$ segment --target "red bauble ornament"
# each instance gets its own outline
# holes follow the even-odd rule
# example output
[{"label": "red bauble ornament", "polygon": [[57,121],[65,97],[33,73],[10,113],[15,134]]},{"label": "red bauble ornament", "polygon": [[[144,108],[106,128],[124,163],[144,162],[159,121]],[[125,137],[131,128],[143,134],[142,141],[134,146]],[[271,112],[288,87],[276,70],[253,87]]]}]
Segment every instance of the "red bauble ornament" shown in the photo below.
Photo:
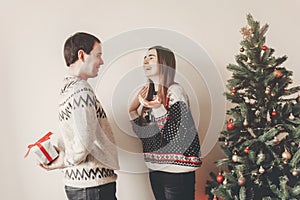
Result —
[{"label": "red bauble ornament", "polygon": [[231,123],[230,122],[227,126],[227,130],[230,131],[234,129],[234,125]]},{"label": "red bauble ornament", "polygon": [[244,151],[247,155],[249,152],[249,147],[246,147],[244,150]]},{"label": "red bauble ornament", "polygon": [[262,50],[266,51],[268,48],[265,44],[263,47],[262,45]]},{"label": "red bauble ornament", "polygon": [[272,116],[276,116],[277,114],[277,113],[274,109],[271,114]]},{"label": "red bauble ornament", "polygon": [[234,88],[233,87],[231,91],[232,93],[233,94],[234,94],[238,91]]},{"label": "red bauble ornament", "polygon": [[218,200],[218,198],[216,197],[214,197],[213,200]]},{"label": "red bauble ornament", "polygon": [[234,129],[233,121],[234,120],[230,119],[227,125],[227,130],[230,131]]},{"label": "red bauble ornament", "polygon": [[219,173],[216,178],[216,179],[218,183],[222,183],[224,180],[224,176],[220,173]]},{"label": "red bauble ornament", "polygon": [[280,78],[282,76],[282,72],[279,70],[275,69],[274,72],[273,72],[276,78]]}]

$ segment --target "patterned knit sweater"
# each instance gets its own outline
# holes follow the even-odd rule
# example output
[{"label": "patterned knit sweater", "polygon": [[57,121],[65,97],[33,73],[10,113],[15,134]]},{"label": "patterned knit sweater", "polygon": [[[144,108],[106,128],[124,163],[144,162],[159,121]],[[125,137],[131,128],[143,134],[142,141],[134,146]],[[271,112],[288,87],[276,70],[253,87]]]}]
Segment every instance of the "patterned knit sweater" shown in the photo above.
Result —
[{"label": "patterned knit sweater", "polygon": [[174,84],[169,87],[167,94],[167,104],[166,108],[162,105],[158,108],[153,108],[148,116],[146,121],[141,118],[136,111],[130,113],[133,129],[142,142],[145,162],[147,166],[152,170],[171,172],[176,173],[193,171],[201,166],[200,151],[200,146],[197,129],[196,129],[189,107],[188,98],[183,88],[178,84]]},{"label": "patterned knit sweater", "polygon": [[88,82],[75,77],[66,77],[60,93],[61,99],[59,106],[59,118],[61,127],[65,156],[65,164],[67,167],[63,169],[64,173],[64,179],[65,185],[82,188],[85,187],[92,187],[116,181],[117,176],[113,170],[118,168],[117,151],[115,147],[115,141],[105,113]]}]

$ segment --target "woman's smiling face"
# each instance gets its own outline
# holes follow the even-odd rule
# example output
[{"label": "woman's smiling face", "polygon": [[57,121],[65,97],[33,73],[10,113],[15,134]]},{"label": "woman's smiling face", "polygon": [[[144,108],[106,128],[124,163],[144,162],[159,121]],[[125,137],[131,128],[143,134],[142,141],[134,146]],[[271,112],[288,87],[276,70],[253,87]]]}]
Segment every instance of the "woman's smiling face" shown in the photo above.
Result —
[{"label": "woman's smiling face", "polygon": [[159,73],[159,67],[158,62],[157,53],[156,49],[149,49],[145,57],[144,58],[144,68],[145,76],[149,78],[155,76],[157,76]]}]

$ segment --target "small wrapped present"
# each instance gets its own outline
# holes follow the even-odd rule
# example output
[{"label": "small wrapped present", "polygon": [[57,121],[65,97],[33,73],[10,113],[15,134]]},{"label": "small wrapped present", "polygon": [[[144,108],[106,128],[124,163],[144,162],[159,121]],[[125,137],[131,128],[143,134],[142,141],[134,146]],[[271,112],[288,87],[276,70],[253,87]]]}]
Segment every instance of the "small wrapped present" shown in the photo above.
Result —
[{"label": "small wrapped present", "polygon": [[35,143],[33,144],[28,145],[28,150],[25,156],[25,158],[27,157],[30,151],[32,151],[37,155],[38,159],[41,163],[48,164],[50,164],[56,157],[57,159],[58,154],[56,150],[52,144],[50,140],[50,136],[54,133],[50,132],[49,132]]}]

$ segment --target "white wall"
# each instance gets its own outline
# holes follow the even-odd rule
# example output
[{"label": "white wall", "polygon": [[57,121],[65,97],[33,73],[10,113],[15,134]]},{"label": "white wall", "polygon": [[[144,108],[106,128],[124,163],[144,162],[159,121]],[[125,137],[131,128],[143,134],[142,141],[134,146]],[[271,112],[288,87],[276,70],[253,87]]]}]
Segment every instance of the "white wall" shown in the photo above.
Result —
[{"label": "white wall", "polygon": [[[66,38],[71,34],[77,31],[88,31],[100,37],[104,42],[123,32],[149,27],[154,27],[175,31],[186,36],[203,47],[220,72],[224,83],[230,75],[225,68],[227,64],[234,62],[234,56],[239,52],[241,37],[239,32],[240,28],[246,25],[246,14],[250,13],[263,24],[267,22],[270,26],[267,37],[267,44],[275,49],[275,55],[280,56],[286,54],[289,58],[285,65],[289,69],[294,71],[294,85],[300,85],[300,72],[298,56],[300,43],[299,36],[300,2],[296,0],[285,1],[275,0],[254,0],[250,1],[230,0],[225,1],[215,0],[206,1],[202,0],[178,1],[167,0],[163,1],[154,0],[150,1],[133,0],[119,1],[88,0],[84,1],[73,0],[60,1],[56,0],[48,1],[39,1],[35,0],[19,1],[15,0],[7,1],[2,0],[0,8],[1,43],[1,99],[0,103],[1,115],[2,138],[0,142],[1,150],[0,194],[2,199],[14,200],[19,199],[33,200],[42,199],[65,199],[61,176],[61,172],[45,172],[36,165],[33,156],[26,159],[22,158],[26,151],[26,146],[48,131],[59,133],[57,111],[58,93],[65,70],[62,54],[62,45]],[[129,173],[126,170],[119,172],[118,189],[118,196],[120,200],[153,199],[148,183],[147,175]],[[197,199],[204,199],[204,189],[208,174],[214,167],[212,163],[222,156],[217,145],[204,159],[204,164],[197,174]],[[126,135],[117,134],[119,141],[125,141],[123,148],[139,152],[138,142]],[[205,117],[205,112],[201,109],[201,116],[204,124],[199,127],[203,138],[207,127],[209,112]],[[129,165],[125,156],[121,158],[123,165]],[[113,79],[106,78],[108,84],[116,84]],[[113,63],[112,67],[123,61],[124,57]],[[198,78],[191,79],[192,84],[197,84]],[[123,132],[115,127],[117,133]],[[184,60],[180,60],[180,64],[184,64]],[[139,51],[132,55],[139,55]],[[204,106],[200,102],[198,107]],[[197,116],[198,112],[192,113]]]}]

